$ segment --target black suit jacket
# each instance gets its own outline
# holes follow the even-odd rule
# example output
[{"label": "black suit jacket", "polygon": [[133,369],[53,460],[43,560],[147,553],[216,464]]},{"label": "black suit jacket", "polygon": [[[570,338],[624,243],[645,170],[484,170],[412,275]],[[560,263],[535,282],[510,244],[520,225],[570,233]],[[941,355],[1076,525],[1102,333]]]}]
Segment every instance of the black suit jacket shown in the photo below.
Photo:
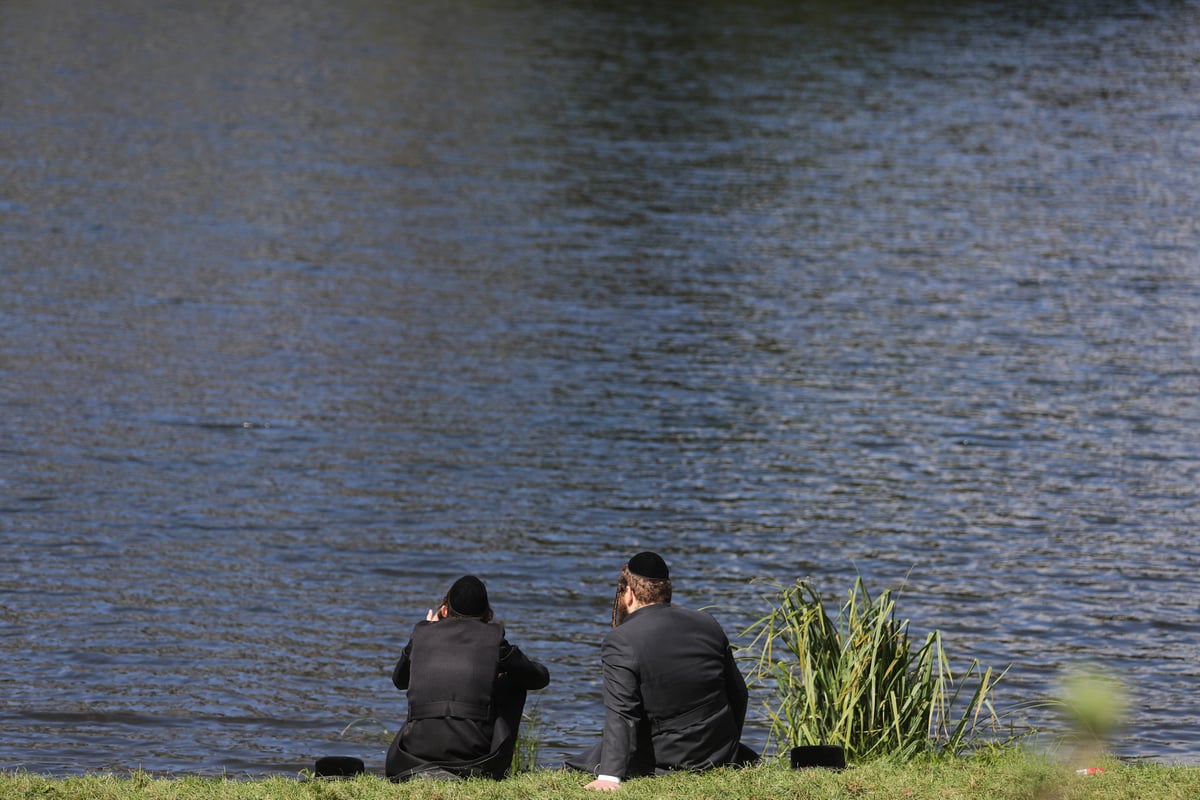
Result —
[{"label": "black suit jacket", "polygon": [[604,680],[605,724],[598,773],[617,777],[676,769],[702,769],[736,762],[749,694],[723,629],[710,614],[667,604],[656,604],[640,608],[607,634],[601,650]]}]

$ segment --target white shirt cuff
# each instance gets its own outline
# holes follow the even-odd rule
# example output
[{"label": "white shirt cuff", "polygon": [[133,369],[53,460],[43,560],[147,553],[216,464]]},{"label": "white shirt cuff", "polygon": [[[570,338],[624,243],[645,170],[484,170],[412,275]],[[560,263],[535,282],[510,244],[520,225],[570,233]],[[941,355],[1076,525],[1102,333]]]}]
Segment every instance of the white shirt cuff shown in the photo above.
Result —
[{"label": "white shirt cuff", "polygon": [[606,775],[598,775],[597,778],[598,780],[607,781],[613,782],[619,784],[621,783],[621,779],[617,777]]}]

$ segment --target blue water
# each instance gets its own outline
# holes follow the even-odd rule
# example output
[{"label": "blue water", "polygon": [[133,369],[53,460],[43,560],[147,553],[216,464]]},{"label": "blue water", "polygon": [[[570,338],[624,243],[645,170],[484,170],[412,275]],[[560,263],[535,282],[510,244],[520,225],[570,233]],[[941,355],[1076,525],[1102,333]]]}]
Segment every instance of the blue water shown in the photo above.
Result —
[{"label": "blue water", "polygon": [[[9,566],[0,577],[0,768],[61,774],[138,769],[175,773],[294,774],[328,752],[359,754],[376,770],[405,709],[388,676],[411,627],[461,573],[480,573],[513,640],[552,668],[552,685],[536,697],[544,763],[581,749],[600,731],[598,651],[620,562],[647,547],[668,557],[682,604],[711,607],[734,637],[769,608],[769,585],[806,578],[837,599],[860,571],[874,588],[903,587],[899,607],[917,635],[941,629],[952,660],[1011,668],[996,699],[1005,721],[1057,730],[1032,704],[1056,694],[1064,669],[1095,663],[1125,683],[1129,714],[1110,746],[1121,756],[1200,764],[1197,504],[1200,404],[1200,98],[1196,2],[997,4],[702,3],[689,8],[578,2],[171,4],[108,0],[85,9],[55,1],[0,6],[0,535]],[[759,715],[748,738],[761,745],[767,733]]]}]

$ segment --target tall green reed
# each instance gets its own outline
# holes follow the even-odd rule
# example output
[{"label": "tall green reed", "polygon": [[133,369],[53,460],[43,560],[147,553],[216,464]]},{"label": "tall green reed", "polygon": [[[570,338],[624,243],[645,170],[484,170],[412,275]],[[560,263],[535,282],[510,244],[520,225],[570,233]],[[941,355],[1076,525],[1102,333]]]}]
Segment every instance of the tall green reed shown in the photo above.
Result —
[{"label": "tall green reed", "polygon": [[[741,652],[753,658],[748,684],[773,688],[773,700],[766,703],[771,724],[768,748],[781,752],[799,745],[829,744],[843,746],[849,761],[862,761],[877,758],[909,759],[926,754],[959,754],[972,745],[986,723],[994,725],[997,720],[991,697],[1002,676],[974,661],[956,679],[944,649],[940,631],[933,631],[918,648],[908,634],[909,621],[896,619],[895,601],[889,589],[873,599],[859,575],[835,618],[831,617],[820,594],[805,580],[781,590],[777,606],[742,633],[754,638]],[[978,682],[964,708],[960,701],[971,678]]]},{"label": "tall green reed", "polygon": [[538,767],[538,758],[540,750],[542,731],[542,719],[536,703],[531,710],[523,712],[521,724],[515,746],[513,761],[508,772],[513,775],[535,771]]}]

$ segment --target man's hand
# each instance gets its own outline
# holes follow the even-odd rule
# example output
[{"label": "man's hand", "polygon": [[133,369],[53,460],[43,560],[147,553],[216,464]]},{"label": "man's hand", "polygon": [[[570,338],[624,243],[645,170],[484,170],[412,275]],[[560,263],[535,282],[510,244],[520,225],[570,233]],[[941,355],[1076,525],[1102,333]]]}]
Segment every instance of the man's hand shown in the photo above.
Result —
[{"label": "man's hand", "polygon": [[620,790],[621,783],[607,780],[596,779],[589,783],[584,788],[589,790],[608,791]]}]

